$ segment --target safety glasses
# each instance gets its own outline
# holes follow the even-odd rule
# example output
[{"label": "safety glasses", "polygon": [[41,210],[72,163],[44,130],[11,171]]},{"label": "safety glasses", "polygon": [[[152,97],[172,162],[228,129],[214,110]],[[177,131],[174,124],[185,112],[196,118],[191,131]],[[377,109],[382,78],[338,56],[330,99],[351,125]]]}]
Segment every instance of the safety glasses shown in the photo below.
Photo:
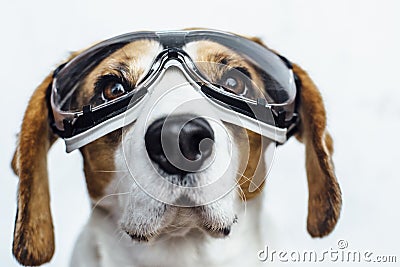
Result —
[{"label": "safety glasses", "polygon": [[[147,105],[152,88],[164,71],[171,67],[177,67],[186,74],[187,79],[200,94],[209,100],[210,105],[215,109],[222,121],[238,125],[258,133],[283,144],[293,131],[297,123],[296,100],[298,90],[291,65],[287,60],[263,46],[243,37],[223,32],[199,30],[186,31],[136,32],[112,38],[87,49],[55,72],[50,97],[53,114],[53,128],[56,133],[66,140],[68,152],[78,148],[123,126],[122,122],[127,123],[134,122],[139,115],[143,105]],[[137,62],[147,62],[147,65],[133,76],[132,70]],[[115,72],[109,72],[106,68],[112,68]],[[121,54],[126,54],[121,60]]]}]

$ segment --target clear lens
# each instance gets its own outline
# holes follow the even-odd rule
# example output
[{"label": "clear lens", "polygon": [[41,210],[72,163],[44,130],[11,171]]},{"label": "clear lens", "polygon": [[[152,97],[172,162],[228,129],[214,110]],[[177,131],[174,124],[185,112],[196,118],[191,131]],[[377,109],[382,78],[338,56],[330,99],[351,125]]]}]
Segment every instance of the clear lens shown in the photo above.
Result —
[{"label": "clear lens", "polygon": [[264,95],[270,105],[285,105],[293,102],[296,95],[296,89],[292,71],[279,56],[268,49],[250,40],[235,35],[223,34],[217,32],[203,31],[197,31],[189,33],[186,37],[186,51],[194,60],[201,61],[209,61],[226,65],[235,65],[237,66],[244,65],[254,71],[264,84],[259,88],[264,88]]},{"label": "clear lens", "polygon": [[[160,54],[167,49],[172,48],[182,52],[182,57],[185,61],[185,65],[195,79],[202,77],[204,81],[214,85],[212,89],[227,96],[253,102],[260,98],[265,99],[268,105],[275,106],[293,107],[296,91],[292,70],[273,52],[247,39],[225,33],[210,31],[180,31],[176,32],[141,32],[128,34],[110,39],[96,45],[83,52],[61,69],[53,81],[52,105],[57,127],[62,130],[62,119],[71,118],[83,111],[85,106],[90,106],[91,110],[100,110],[104,107],[110,107],[115,103],[127,100],[135,93],[142,82],[146,83],[150,77],[154,77],[154,66],[160,63]],[[292,112],[289,111],[287,115],[289,119]]]},{"label": "clear lens", "polygon": [[[55,106],[59,111],[72,113],[81,112],[84,106],[91,105],[92,109],[105,104],[110,104],[127,95],[134,93],[137,83],[148,71],[153,63],[154,59],[161,50],[160,45],[156,40],[156,35],[153,33],[143,33],[134,35],[126,35],[103,42],[83,52],[66,65],[57,75],[53,85],[53,102]],[[137,68],[130,68],[134,66]]]},{"label": "clear lens", "polygon": [[223,94],[248,101],[257,101],[258,98],[265,98],[269,103],[272,102],[265,90],[268,84],[264,84],[261,74],[253,68],[248,65],[246,67],[242,67],[209,62],[194,62],[195,65],[198,71],[201,75],[208,83],[212,84],[214,89]]}]

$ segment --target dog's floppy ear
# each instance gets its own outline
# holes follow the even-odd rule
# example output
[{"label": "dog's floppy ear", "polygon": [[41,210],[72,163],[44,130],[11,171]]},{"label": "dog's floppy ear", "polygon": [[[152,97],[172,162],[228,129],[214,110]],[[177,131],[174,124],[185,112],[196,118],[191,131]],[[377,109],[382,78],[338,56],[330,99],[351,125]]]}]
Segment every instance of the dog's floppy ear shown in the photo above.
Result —
[{"label": "dog's floppy ear", "polygon": [[51,131],[48,119],[48,108],[46,98],[46,92],[53,79],[51,73],[34,92],[30,100],[24,116],[18,140],[18,144],[12,162],[12,167],[14,171],[19,177],[18,202],[14,233],[13,250],[13,254],[20,263],[24,265],[35,266],[50,261],[54,252],[54,238],[52,218],[50,208],[50,201],[47,168],[47,152],[56,139]]},{"label": "dog's floppy ear", "polygon": [[299,130],[296,136],[305,145],[306,161],[306,169],[308,181],[309,194],[308,207],[307,230],[312,237],[321,237],[330,233],[335,226],[340,214],[341,206],[341,192],[334,172],[334,168],[332,160],[333,146],[333,141],[326,129],[326,114],[322,98],[317,88],[307,73],[298,66],[294,65],[293,70],[300,80],[301,84],[300,107],[300,121]]}]

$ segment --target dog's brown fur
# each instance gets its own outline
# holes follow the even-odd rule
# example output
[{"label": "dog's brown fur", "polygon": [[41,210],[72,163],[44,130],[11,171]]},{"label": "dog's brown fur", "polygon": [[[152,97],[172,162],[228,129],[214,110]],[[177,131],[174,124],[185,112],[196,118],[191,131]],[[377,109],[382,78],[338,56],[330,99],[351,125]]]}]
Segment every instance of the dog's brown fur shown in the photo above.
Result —
[{"label": "dog's brown fur", "polygon": [[326,235],[332,231],[335,226],[340,214],[341,206],[341,192],[334,172],[334,168],[332,160],[333,146],[333,141],[326,129],[326,114],[322,98],[316,86],[306,72],[297,65],[294,65],[294,71],[300,79],[302,84],[301,99],[301,107],[300,112],[301,122],[297,136],[305,145],[306,149],[306,168],[308,180],[309,194],[307,229],[311,236],[316,237],[321,237]]},{"label": "dog's brown fur", "polygon": [[[244,195],[243,200],[249,200],[255,197],[260,193],[261,193],[264,186],[265,179],[263,178],[266,176],[267,168],[264,161],[263,152],[263,146],[262,139],[260,135],[252,131],[246,130],[248,136],[249,144],[249,149],[247,161],[247,165],[245,166],[245,170],[243,174],[239,179],[238,184],[240,185],[241,191]],[[259,185],[253,181],[261,179],[262,183]],[[251,190],[252,188],[252,182],[255,190]]]},{"label": "dog's brown fur", "polygon": [[84,159],[84,170],[88,191],[91,198],[96,201],[100,199],[104,195],[104,191],[112,180],[113,178],[113,171],[115,171],[114,160],[110,155],[114,155],[117,147],[121,139],[122,130],[118,129],[107,135],[94,141],[91,143],[81,148],[80,150]]},{"label": "dog's brown fur", "polygon": [[[47,175],[47,152],[56,138],[51,132],[47,115],[49,108],[46,101],[46,90],[53,80],[50,74],[33,94],[26,110],[18,140],[18,145],[12,163],[13,170],[19,176],[18,205],[14,234],[13,253],[21,264],[30,266],[39,265],[50,261],[54,252],[54,239],[53,226],[50,208],[50,200]],[[305,144],[306,150],[306,167],[308,179],[309,195],[307,229],[312,237],[321,237],[332,231],[338,219],[341,206],[341,196],[340,189],[335,176],[331,157],[333,150],[332,140],[326,129],[326,115],[322,99],[315,85],[307,74],[298,66],[294,64],[294,71],[299,77],[302,83],[300,116],[301,122],[297,138]],[[115,168],[109,156],[113,153],[112,147],[119,139],[121,133],[118,130],[80,149],[84,159],[84,167],[89,194],[94,199],[98,199],[104,194],[104,190],[112,179],[110,173],[100,171],[109,171]],[[251,181],[255,174],[265,176],[267,167],[263,165],[261,139],[260,135],[247,131],[250,142],[250,156],[243,176],[239,181],[247,200],[251,199],[261,192],[263,184],[253,192],[249,190]]]},{"label": "dog's brown fur", "polygon": [[50,200],[47,175],[47,152],[55,138],[52,134],[49,128],[48,115],[48,109],[46,103],[46,91],[52,80],[52,75],[49,75],[35,91],[28,105],[23,121],[19,138],[18,145],[13,162],[13,169],[19,177],[18,202],[18,208],[15,226],[13,248],[13,252],[18,261],[25,265],[38,265],[48,261],[52,258],[54,251],[54,238],[52,218],[50,208]]}]

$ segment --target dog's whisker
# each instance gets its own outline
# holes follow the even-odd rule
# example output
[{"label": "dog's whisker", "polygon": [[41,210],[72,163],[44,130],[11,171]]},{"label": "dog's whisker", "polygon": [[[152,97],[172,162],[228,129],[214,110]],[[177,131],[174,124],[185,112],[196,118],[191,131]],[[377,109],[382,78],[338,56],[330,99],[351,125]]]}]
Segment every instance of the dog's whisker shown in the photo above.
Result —
[{"label": "dog's whisker", "polygon": [[237,187],[239,192],[239,196],[241,197],[243,206],[244,208],[244,216],[246,216],[247,208],[247,198],[245,193],[241,187],[241,186],[244,182],[249,181],[254,184],[252,181],[252,179],[248,177],[243,174],[240,174],[238,171],[237,173],[241,175],[246,180],[242,183],[237,183]]},{"label": "dog's whisker", "polygon": [[115,234],[117,237],[116,241],[115,242],[116,245],[122,242],[122,240],[124,237],[126,233],[119,229],[118,230]]},{"label": "dog's whisker", "polygon": [[246,197],[245,193],[244,192],[240,186],[238,184],[237,188],[239,195],[240,199],[241,197],[242,202],[245,202],[247,200]]},{"label": "dog's whisker", "polygon": [[130,172],[127,170],[90,170],[87,172],[98,173],[117,173]]},{"label": "dog's whisker", "polygon": [[246,215],[247,207],[247,200],[246,195],[240,186],[237,186],[238,192],[240,197],[242,201],[241,200],[244,210],[244,216]]},{"label": "dog's whisker", "polygon": [[251,182],[249,183],[255,187],[255,188],[259,188],[261,186],[259,185],[258,185],[253,182],[253,178],[250,178],[246,176],[245,175],[238,172],[236,173],[240,175],[246,180],[241,183],[236,183],[240,186],[244,184],[246,182]]},{"label": "dog's whisker", "polygon": [[117,193],[118,188],[121,183],[123,180],[124,179],[129,176],[129,175],[130,174],[119,177],[118,181],[115,185],[112,191],[114,192],[112,193]]},{"label": "dog's whisker", "polygon": [[101,201],[105,200],[107,198],[115,196],[125,195],[130,193],[132,192],[122,192],[124,193],[119,193],[109,194],[104,196],[96,202],[92,208],[91,213],[93,213],[93,212],[98,205],[99,205]]}]

